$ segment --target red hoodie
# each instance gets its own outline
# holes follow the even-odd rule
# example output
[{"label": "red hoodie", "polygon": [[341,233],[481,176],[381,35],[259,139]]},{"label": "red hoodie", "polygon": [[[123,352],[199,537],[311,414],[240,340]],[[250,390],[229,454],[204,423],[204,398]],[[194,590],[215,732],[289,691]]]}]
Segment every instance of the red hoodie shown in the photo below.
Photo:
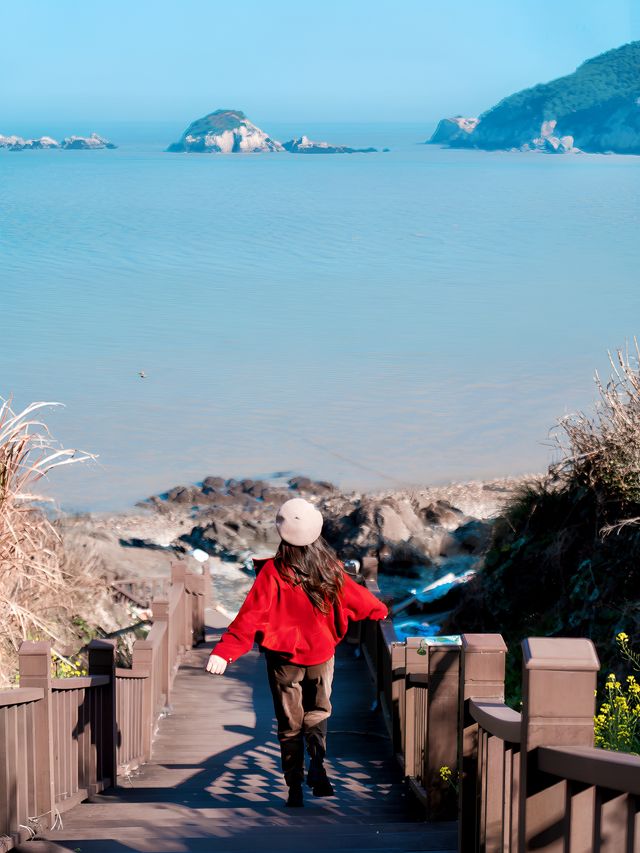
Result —
[{"label": "red hoodie", "polygon": [[356,621],[368,618],[378,620],[385,618],[388,613],[387,607],[364,587],[357,584],[345,573],[341,592],[338,599],[328,613],[324,614],[313,605],[301,587],[283,579],[271,558],[263,565],[238,614],[212,652],[230,662],[251,650],[254,642],[267,649],[287,656],[292,663],[308,666],[323,663],[332,657],[336,646],[346,634],[349,619]]}]

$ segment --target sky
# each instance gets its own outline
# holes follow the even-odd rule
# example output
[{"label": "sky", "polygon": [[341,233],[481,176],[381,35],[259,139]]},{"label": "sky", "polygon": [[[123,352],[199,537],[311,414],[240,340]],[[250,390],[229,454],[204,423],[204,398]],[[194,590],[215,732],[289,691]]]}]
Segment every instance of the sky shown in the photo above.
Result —
[{"label": "sky", "polygon": [[585,59],[640,37],[640,0],[411,0],[325,0],[314,3],[269,3],[264,0],[111,0],[107,3],[78,0],[21,0],[0,3],[0,133],[20,132],[20,124],[75,121],[189,121],[216,108],[239,108],[255,121],[433,122],[446,115],[476,115],[513,91],[569,73]]}]

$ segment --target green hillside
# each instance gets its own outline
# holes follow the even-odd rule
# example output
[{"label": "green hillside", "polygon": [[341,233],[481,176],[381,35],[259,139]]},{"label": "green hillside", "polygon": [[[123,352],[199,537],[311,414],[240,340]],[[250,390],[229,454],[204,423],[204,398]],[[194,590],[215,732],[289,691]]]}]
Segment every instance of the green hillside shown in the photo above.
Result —
[{"label": "green hillside", "polygon": [[[616,151],[622,153],[640,153],[640,41],[635,41],[585,61],[574,73],[512,94],[481,115],[478,124],[472,132],[458,132],[457,126],[443,122],[431,141],[439,143],[444,142],[454,147],[473,147],[491,150],[525,147],[540,147],[540,138],[553,134],[554,137],[573,136],[575,146],[586,151]],[[542,131],[542,123],[554,121],[556,125]]]}]

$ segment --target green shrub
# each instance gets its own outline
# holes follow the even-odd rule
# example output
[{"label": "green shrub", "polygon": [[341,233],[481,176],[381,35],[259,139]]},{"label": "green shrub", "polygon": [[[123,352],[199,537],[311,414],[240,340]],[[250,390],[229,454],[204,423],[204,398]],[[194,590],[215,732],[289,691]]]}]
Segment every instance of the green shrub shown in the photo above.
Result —
[{"label": "green shrub", "polygon": [[610,641],[624,626],[631,636],[640,634],[640,397],[640,354],[637,347],[632,355],[621,351],[611,358],[612,376],[605,385],[596,375],[598,398],[593,415],[581,414],[560,420],[558,435],[559,460],[545,475],[528,482],[495,523],[493,541],[482,570],[462,591],[460,604],[442,626],[443,633],[501,632],[510,649],[507,666],[507,695],[513,707],[519,707],[521,674],[518,657],[520,641],[527,636],[587,636],[595,642],[605,672],[620,670],[620,661]]}]

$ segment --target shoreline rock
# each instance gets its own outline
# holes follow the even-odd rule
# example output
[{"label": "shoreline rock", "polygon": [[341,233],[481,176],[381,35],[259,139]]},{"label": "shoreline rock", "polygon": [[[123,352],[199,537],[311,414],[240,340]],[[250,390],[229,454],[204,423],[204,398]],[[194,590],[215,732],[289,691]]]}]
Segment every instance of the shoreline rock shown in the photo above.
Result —
[{"label": "shoreline rock", "polygon": [[378,554],[383,570],[413,576],[418,567],[433,566],[442,558],[480,553],[487,545],[493,520],[503,505],[527,477],[409,490],[394,490],[378,493],[343,492],[332,484],[303,477],[269,480],[228,480],[211,475],[198,484],[174,487],[161,495],[152,496],[139,504],[159,518],[180,516],[186,529],[179,538],[184,545],[229,559],[245,559],[247,553],[275,549],[279,541],[273,523],[274,513],[280,503],[294,495],[299,495],[315,503],[325,516],[324,536],[344,559],[359,559],[368,554]]},{"label": "shoreline rock", "polygon": [[[216,602],[230,612],[239,607],[251,583],[252,558],[263,558],[274,554],[280,541],[273,522],[278,505],[287,499],[298,495],[314,502],[325,516],[323,534],[342,559],[359,559],[370,554],[379,557],[382,593],[400,602],[412,596],[411,608],[404,608],[398,631],[409,631],[407,618],[418,632],[441,621],[445,604],[460,594],[456,584],[465,583],[479,569],[493,532],[493,524],[505,503],[529,477],[461,483],[418,489],[398,489],[375,493],[343,491],[329,482],[278,474],[269,479],[228,479],[211,475],[196,484],[177,486],[140,502],[135,509],[125,513],[61,518],[60,531],[102,553],[105,562],[127,576],[169,575],[171,560],[188,557],[198,551],[208,554],[207,569],[213,577]],[[419,592],[437,580],[438,594],[421,601]],[[450,595],[445,581],[451,573],[457,577]]]}]

